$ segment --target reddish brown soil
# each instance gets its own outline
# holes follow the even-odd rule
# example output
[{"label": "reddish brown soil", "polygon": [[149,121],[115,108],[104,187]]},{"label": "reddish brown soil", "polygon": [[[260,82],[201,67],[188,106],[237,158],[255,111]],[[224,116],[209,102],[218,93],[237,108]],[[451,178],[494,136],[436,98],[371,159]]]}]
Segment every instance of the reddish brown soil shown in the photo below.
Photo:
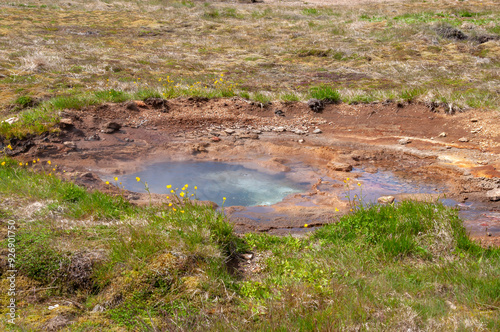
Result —
[{"label": "reddish brown soil", "polygon": [[[442,110],[431,111],[423,104],[397,105],[393,103],[380,103],[357,105],[327,105],[321,113],[314,113],[305,103],[275,103],[263,105],[238,98],[215,100],[189,98],[164,101],[139,102],[124,104],[106,104],[78,111],[66,110],[60,132],[15,143],[13,153],[23,160],[38,158],[57,164],[62,175],[70,177],[92,188],[111,190],[92,174],[121,174],[135,171],[156,160],[217,160],[250,163],[273,172],[294,172],[291,162],[296,160],[317,170],[293,176],[302,176],[311,182],[311,190],[307,193],[308,197],[292,197],[274,206],[274,211],[265,213],[266,220],[257,222],[250,211],[241,213],[242,208],[235,207],[228,210],[239,231],[268,231],[282,233],[304,229],[304,221],[308,221],[310,226],[318,226],[335,220],[338,215],[347,211],[349,207],[346,202],[340,199],[334,185],[317,182],[321,173],[339,181],[347,177],[356,178],[357,174],[335,171],[329,163],[333,161],[360,167],[375,172],[379,169],[396,171],[412,179],[433,181],[438,185],[447,187],[447,194],[459,201],[471,200],[481,202],[491,211],[500,211],[500,203],[489,201],[485,195],[485,191],[500,187],[500,113],[470,110],[450,116]],[[116,122],[122,126],[120,130],[109,134],[102,132],[108,122]],[[498,243],[500,239],[497,233],[489,237],[478,234],[485,243]],[[141,195],[129,193],[130,197],[143,201]],[[88,140],[96,134],[101,140]],[[312,134],[317,127],[322,133]],[[407,144],[400,144],[401,139],[407,139]],[[162,195],[155,195],[155,199],[162,200]],[[315,203],[308,207],[304,201]],[[305,131],[297,135],[296,130]]]}]

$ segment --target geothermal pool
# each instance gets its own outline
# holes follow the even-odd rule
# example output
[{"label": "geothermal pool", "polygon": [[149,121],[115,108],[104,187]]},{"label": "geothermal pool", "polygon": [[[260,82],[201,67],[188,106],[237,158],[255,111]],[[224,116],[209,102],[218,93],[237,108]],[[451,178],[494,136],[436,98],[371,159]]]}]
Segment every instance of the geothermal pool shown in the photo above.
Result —
[{"label": "geothermal pool", "polygon": [[[289,179],[284,173],[272,174],[248,168],[241,165],[221,162],[203,161],[205,162],[168,162],[156,163],[139,172],[120,176],[120,180],[125,189],[137,192],[146,192],[144,182],[148,182],[151,193],[168,194],[171,189],[167,189],[166,185],[171,185],[173,189],[182,187],[188,184],[189,195],[194,194],[200,200],[207,200],[215,202],[221,206],[223,202],[223,197],[227,197],[224,206],[243,206],[272,205],[281,201],[287,196],[291,194],[307,191],[311,184],[307,182],[300,183]],[[142,182],[137,182],[136,177],[140,178]]]}]

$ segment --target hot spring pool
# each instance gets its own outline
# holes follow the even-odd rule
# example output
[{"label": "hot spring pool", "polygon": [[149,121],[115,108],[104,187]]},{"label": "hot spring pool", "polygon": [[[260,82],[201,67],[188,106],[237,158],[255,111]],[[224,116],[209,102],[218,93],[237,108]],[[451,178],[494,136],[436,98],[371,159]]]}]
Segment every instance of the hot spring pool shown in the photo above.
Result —
[{"label": "hot spring pool", "polygon": [[[222,206],[223,197],[227,197],[224,206],[244,206],[271,205],[279,202],[288,195],[305,191],[309,189],[310,183],[298,183],[288,179],[284,173],[271,174],[247,168],[242,165],[218,162],[165,162],[153,164],[139,172],[120,176],[120,180],[125,189],[137,192],[146,192],[143,181],[147,182],[152,193],[165,194],[171,193],[165,186],[172,185],[172,189],[181,188],[187,183],[189,194],[195,193],[194,187],[197,186],[196,195],[199,200],[210,200]],[[112,178],[105,178],[114,184]],[[137,182],[136,177],[140,178],[142,182]]]}]

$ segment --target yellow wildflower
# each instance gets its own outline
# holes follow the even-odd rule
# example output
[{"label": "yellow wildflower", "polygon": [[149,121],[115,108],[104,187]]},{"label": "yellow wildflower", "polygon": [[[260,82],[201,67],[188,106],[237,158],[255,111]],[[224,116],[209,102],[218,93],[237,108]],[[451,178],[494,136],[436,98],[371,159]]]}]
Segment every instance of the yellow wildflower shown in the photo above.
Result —
[{"label": "yellow wildflower", "polygon": [[167,185],[166,188],[169,189],[173,186],[170,185]]},{"label": "yellow wildflower", "polygon": [[109,181],[106,181],[105,184],[108,185],[109,185]]},{"label": "yellow wildflower", "polygon": [[306,228],[310,225],[307,224],[305,224],[304,227]]},{"label": "yellow wildflower", "polygon": [[197,186],[194,186],[194,189],[197,190],[198,189]]},{"label": "yellow wildflower", "polygon": [[118,178],[116,177],[113,178],[115,179],[113,180],[118,181]]},{"label": "yellow wildflower", "polygon": [[184,197],[185,194],[183,193],[185,192],[181,192],[179,195],[182,197]]},{"label": "yellow wildflower", "polygon": [[140,182],[141,178],[140,180],[140,177],[136,177],[136,181],[139,182]]},{"label": "yellow wildflower", "polygon": [[51,161],[49,159],[47,162],[48,165],[51,165]]},{"label": "yellow wildflower", "polygon": [[1,163],[2,166],[6,165],[5,164],[5,161]]}]

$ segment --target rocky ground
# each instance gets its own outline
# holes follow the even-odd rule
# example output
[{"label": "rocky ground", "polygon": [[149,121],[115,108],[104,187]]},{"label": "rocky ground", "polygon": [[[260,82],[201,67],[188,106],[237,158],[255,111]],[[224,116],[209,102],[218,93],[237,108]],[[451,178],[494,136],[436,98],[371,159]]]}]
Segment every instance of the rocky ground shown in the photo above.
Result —
[{"label": "rocky ground", "polygon": [[[283,172],[311,183],[310,190],[303,194],[292,196],[264,211],[239,207],[226,207],[226,213],[231,215],[238,232],[263,231],[279,234],[304,231],[304,224],[313,227],[334,221],[336,217],[351,208],[343,197],[344,187],[336,182],[359,177],[360,172],[352,172],[353,167],[369,173],[385,170],[392,171],[411,181],[423,181],[435,183],[436,187],[445,188],[444,193],[458,202],[475,201],[493,214],[486,224],[469,226],[477,230],[474,235],[489,243],[499,243],[500,234],[487,232],[500,224],[497,212],[500,208],[500,116],[498,112],[476,111],[455,112],[446,105],[412,103],[406,104],[390,102],[354,105],[338,104],[327,104],[317,101],[261,104],[236,97],[229,99],[180,98],[171,100],[152,99],[115,104],[105,104],[78,111],[66,109],[57,132],[10,143],[13,148],[9,153],[25,163],[35,159],[50,160],[57,174],[92,188],[119,193],[119,188],[103,184],[98,175],[109,174],[119,175],[136,171],[153,162],[161,160],[210,160],[238,162],[271,172]],[[150,199],[138,193],[125,192],[129,199],[144,205]],[[165,201],[164,195],[153,195],[155,202]],[[440,195],[427,195],[425,199],[435,199]],[[422,199],[421,195],[399,197]],[[322,181],[325,176],[332,181]]]}]

